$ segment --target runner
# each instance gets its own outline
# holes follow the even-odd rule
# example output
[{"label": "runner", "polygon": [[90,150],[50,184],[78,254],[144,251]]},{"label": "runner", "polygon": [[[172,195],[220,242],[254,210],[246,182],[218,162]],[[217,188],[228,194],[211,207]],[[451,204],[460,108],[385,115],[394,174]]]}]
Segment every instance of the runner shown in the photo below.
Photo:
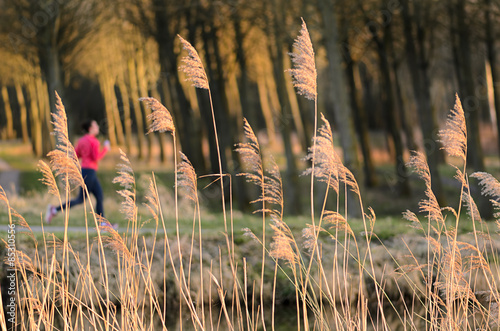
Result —
[{"label": "runner", "polygon": [[[108,140],[104,141],[104,146],[101,150],[99,141],[96,137],[99,133],[99,126],[95,120],[88,120],[82,123],[82,129],[85,134],[78,142],[75,148],[76,155],[80,160],[83,179],[89,193],[91,193],[96,197],[95,213],[104,217],[103,196],[103,191],[97,176],[98,163],[110,149],[110,145]],[[49,205],[47,211],[45,219],[46,223],[50,223],[55,215],[61,210],[61,206],[55,206]],[[69,202],[67,206],[72,207],[84,203],[84,191],[82,186],[77,197]],[[103,222],[100,226],[110,226],[110,224]],[[118,224],[113,224],[112,227],[116,229]]]}]

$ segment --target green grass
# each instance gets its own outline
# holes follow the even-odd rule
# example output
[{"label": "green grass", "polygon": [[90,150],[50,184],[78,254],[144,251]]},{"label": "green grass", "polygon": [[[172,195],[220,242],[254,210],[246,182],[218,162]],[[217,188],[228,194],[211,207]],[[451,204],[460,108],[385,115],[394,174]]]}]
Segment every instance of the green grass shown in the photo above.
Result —
[{"label": "green grass", "polygon": [[0,141],[0,158],[9,164],[11,168],[16,169],[22,171],[30,171],[35,170],[39,159],[31,153],[31,145],[23,143],[17,139],[16,141]]}]

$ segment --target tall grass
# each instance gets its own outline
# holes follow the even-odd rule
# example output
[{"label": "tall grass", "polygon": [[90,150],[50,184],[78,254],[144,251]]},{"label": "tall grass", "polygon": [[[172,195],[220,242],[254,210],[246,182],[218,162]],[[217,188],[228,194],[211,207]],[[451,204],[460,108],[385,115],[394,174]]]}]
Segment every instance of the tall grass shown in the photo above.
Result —
[{"label": "tall grass", "polygon": [[[122,211],[128,226],[118,232],[108,226],[100,226],[105,220],[95,214],[86,189],[85,194],[90,213],[85,212],[86,240],[83,244],[69,242],[67,234],[71,216],[67,208],[64,217],[65,230],[63,240],[47,232],[39,242],[31,231],[29,223],[13,209],[4,190],[0,186],[0,201],[7,206],[9,224],[14,224],[30,235],[31,249],[17,247],[15,269],[17,280],[16,330],[148,330],[167,329],[173,311],[179,322],[178,329],[227,330],[277,329],[276,313],[280,293],[292,289],[297,330],[387,330],[391,329],[428,330],[497,330],[499,322],[497,286],[500,268],[494,234],[489,233],[471,195],[469,177],[476,178],[496,209],[500,206],[500,183],[488,173],[467,174],[467,136],[464,113],[458,97],[440,137],[443,147],[449,156],[460,161],[455,177],[461,185],[456,208],[439,205],[431,189],[431,177],[425,157],[420,153],[412,154],[409,164],[425,183],[425,197],[420,203],[420,217],[408,210],[403,215],[416,230],[412,238],[403,238],[396,245],[386,245],[374,232],[376,217],[372,208],[365,208],[357,181],[335,152],[330,122],[321,114],[322,125],[316,130],[307,158],[311,167],[304,173],[311,176],[311,223],[303,225],[302,232],[290,228],[283,212],[284,200],[280,171],[273,159],[264,157],[257,137],[249,123],[244,119],[245,140],[236,147],[246,168],[241,174],[258,187],[259,194],[252,203],[262,218],[262,231],[247,229],[247,233],[261,250],[261,254],[238,255],[231,217],[228,225],[225,195],[226,184],[233,184],[221,165],[219,146],[219,174],[214,175],[220,182],[224,231],[217,250],[204,239],[198,187],[198,176],[187,156],[177,151],[174,121],[166,108],[153,98],[140,99],[152,109],[149,132],[158,131],[172,133],[175,155],[175,209],[164,212],[154,173],[150,178],[145,204],[155,225],[155,235],[145,238],[139,231],[147,220],[139,218],[135,175],[126,154],[121,151],[121,163],[114,181],[123,187],[117,193],[123,198]],[[54,131],[57,136],[57,148],[49,154],[50,165],[40,160],[39,168],[48,190],[61,203],[68,198],[72,189],[84,185],[73,147],[68,139],[65,108],[57,96],[57,111],[53,116]],[[297,91],[316,103],[316,77],[312,44],[304,21],[291,58],[297,67],[291,71]],[[193,46],[180,37],[188,54],[181,68],[196,87],[211,91],[202,62]],[[192,228],[190,236],[180,236],[178,199],[180,195],[192,202]],[[358,199],[362,220],[350,219],[347,212],[347,197]],[[326,190],[320,213],[314,211],[315,186],[320,182]],[[470,240],[462,239],[457,232],[460,222],[472,222],[474,231]],[[175,213],[176,234],[167,233],[165,212]],[[364,233],[355,233],[351,228],[352,221],[362,221]],[[4,331],[10,326],[1,313],[0,326]],[[268,240],[265,230],[268,226],[273,230],[272,240]],[[334,200],[335,209],[326,208],[328,200]],[[215,113],[212,106],[214,131],[217,136]],[[419,237],[426,245],[412,245]],[[232,216],[231,198],[227,207]]]}]

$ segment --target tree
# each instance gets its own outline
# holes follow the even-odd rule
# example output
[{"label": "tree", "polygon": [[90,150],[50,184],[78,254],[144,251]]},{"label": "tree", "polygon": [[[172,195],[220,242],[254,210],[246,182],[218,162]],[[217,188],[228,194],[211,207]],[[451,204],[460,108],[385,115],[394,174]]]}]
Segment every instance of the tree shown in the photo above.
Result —
[{"label": "tree", "polygon": [[436,114],[431,102],[430,87],[430,79],[428,70],[429,64],[430,49],[432,45],[427,39],[428,33],[431,32],[430,28],[434,26],[430,20],[432,11],[430,9],[435,10],[432,3],[428,1],[416,1],[402,0],[403,29],[405,40],[405,47],[408,67],[412,78],[412,85],[424,141],[425,154],[426,154],[430,172],[432,177],[432,188],[436,197],[441,203],[444,202],[444,194],[438,169],[439,161],[439,148],[436,135],[438,130]]},{"label": "tree", "polygon": [[352,109],[348,98],[347,87],[348,85],[342,67],[342,57],[340,49],[340,41],[339,37],[336,13],[333,2],[326,0],[318,0],[318,8],[321,14],[322,29],[328,62],[329,78],[331,81],[331,93],[334,110],[335,126],[339,131],[341,144],[344,154],[344,161],[347,167],[356,174],[360,174],[359,168],[360,164],[358,157],[356,136],[354,128]]},{"label": "tree", "polygon": [[[109,17],[110,13],[110,4],[105,1],[90,0],[86,1],[69,0],[67,1],[55,0],[44,2],[32,0],[3,0],[4,9],[0,15],[0,19],[3,23],[0,29],[9,29],[3,31],[8,37],[13,51],[21,54],[25,57],[35,59],[34,63],[40,68],[41,78],[47,88],[47,108],[55,111],[55,90],[63,97],[65,88],[63,81],[64,73],[64,68],[71,64],[72,58],[76,57],[84,49],[83,44],[92,42],[92,37],[96,35]],[[49,115],[42,118],[47,122],[42,123],[43,136],[47,136],[51,119]],[[44,141],[43,154],[48,153],[53,147],[49,139]]]},{"label": "tree", "polygon": [[375,170],[372,159],[366,106],[362,104],[360,94],[362,89],[360,85],[359,68],[359,58],[354,50],[357,46],[350,36],[349,31],[353,29],[354,19],[352,18],[354,15],[351,8],[346,2],[342,7],[343,11],[340,17],[339,28],[342,42],[341,45],[345,66],[346,80],[348,81],[350,101],[354,117],[354,124],[358,137],[363,158],[364,181],[368,187],[376,186],[377,180]]},{"label": "tree", "polygon": [[[487,58],[491,70],[491,74],[492,82],[495,112],[497,120],[496,122],[497,128],[497,132],[500,133],[500,87],[499,74],[498,61],[496,60],[495,37],[496,36],[495,25],[493,24],[494,18],[494,9],[493,4],[491,0],[484,0],[484,13],[485,23],[484,27],[485,33],[485,41],[487,52]],[[500,154],[500,134],[497,134],[498,148]]]},{"label": "tree", "polygon": [[471,43],[471,19],[467,17],[466,8],[466,0],[454,0],[449,2],[451,40],[456,73],[458,80],[459,92],[467,119],[467,139],[468,147],[467,160],[469,165],[477,171],[482,171],[485,169],[483,153],[480,138],[480,125],[479,103],[476,97],[473,65]]},{"label": "tree", "polygon": [[3,102],[3,106],[5,113],[5,123],[4,132],[1,134],[4,135],[6,139],[13,139],[17,136],[16,135],[14,128],[13,114],[12,110],[11,103],[7,87],[6,85],[2,85],[0,88],[0,95]]},{"label": "tree", "polygon": [[285,70],[289,68],[285,66],[285,58],[286,54],[291,48],[291,43],[293,39],[288,35],[289,28],[282,23],[286,21],[284,18],[286,11],[290,9],[286,4],[279,0],[274,0],[267,3],[264,29],[266,37],[268,51],[271,59],[273,76],[276,86],[277,95],[279,100],[280,114],[280,129],[283,140],[284,150],[286,161],[285,179],[288,205],[287,208],[289,212],[296,213],[300,213],[300,201],[297,180],[297,168],[296,159],[293,151],[291,138],[292,130],[292,122],[291,107],[286,84]]},{"label": "tree", "polygon": [[[370,24],[371,18],[364,12],[365,21],[371,34],[378,56],[379,62],[379,66],[384,103],[384,107],[386,111],[387,128],[394,144],[395,155],[395,171],[398,179],[399,193],[405,195],[410,195],[410,190],[407,171],[404,156],[404,148],[401,133],[402,133],[401,122],[396,110],[396,102],[393,90],[394,83],[392,78],[391,67],[389,61],[390,56],[389,51],[392,50],[392,34],[390,30],[392,28],[391,24]],[[361,2],[359,7],[364,11]],[[380,18],[376,17],[373,19],[377,20]]]},{"label": "tree", "polygon": [[162,102],[172,112],[182,149],[197,170],[205,171],[206,167],[202,150],[202,130],[200,124],[200,120],[186,94],[178,69],[180,48],[176,45],[176,36],[180,33],[185,21],[189,19],[189,10],[196,5],[196,1],[185,1],[181,3],[164,0],[153,0],[149,1],[135,0],[119,2],[124,12],[123,18],[135,26],[145,38],[152,38],[156,41],[158,48],[158,59],[160,67],[159,88]]}]

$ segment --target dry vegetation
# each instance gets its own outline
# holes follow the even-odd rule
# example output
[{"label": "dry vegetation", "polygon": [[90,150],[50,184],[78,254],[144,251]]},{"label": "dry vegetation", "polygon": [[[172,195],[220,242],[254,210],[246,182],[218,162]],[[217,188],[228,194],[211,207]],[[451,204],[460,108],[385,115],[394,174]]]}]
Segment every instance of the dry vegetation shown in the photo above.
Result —
[{"label": "dry vegetation", "polygon": [[[33,236],[32,249],[16,250],[15,268],[17,277],[16,322],[18,330],[146,330],[167,329],[167,314],[177,314],[182,329],[274,329],[279,327],[274,311],[286,300],[291,300],[295,309],[296,329],[340,330],[393,329],[402,328],[414,330],[486,330],[498,328],[498,285],[499,265],[495,235],[487,232],[469,191],[469,177],[466,172],[467,136],[464,113],[458,97],[440,138],[447,153],[462,160],[455,177],[462,187],[458,209],[440,206],[431,189],[431,177],[424,155],[414,152],[409,163],[426,184],[425,197],[420,204],[420,218],[410,210],[404,214],[419,234],[383,243],[372,230],[376,222],[375,211],[364,206],[356,179],[334,151],[331,126],[324,117],[309,152],[312,201],[315,181],[326,183],[325,203],[328,198],[336,201],[336,210],[321,209],[318,213],[311,212],[311,224],[305,224],[302,233],[292,232],[283,213],[283,191],[279,169],[272,159],[263,159],[258,140],[248,122],[244,123],[246,141],[236,147],[248,167],[244,176],[259,188],[260,195],[253,201],[262,217],[262,235],[247,230],[250,240],[235,244],[231,202],[221,201],[224,226],[217,249],[204,245],[196,172],[186,156],[177,152],[175,204],[176,226],[179,221],[178,197],[181,193],[192,202],[192,231],[191,236],[167,235],[145,238],[139,235],[140,222],[137,218],[136,185],[134,173],[125,154],[121,154],[122,163],[114,181],[124,188],[118,193],[123,197],[122,212],[129,225],[122,235],[111,228],[99,226],[101,219],[94,215],[85,219],[87,228],[97,227],[97,236],[87,233],[85,245],[74,247],[65,234],[61,241],[47,233],[40,243]],[[79,166],[67,135],[65,110],[59,99],[53,119],[58,146],[50,155],[50,164],[39,163],[48,191],[62,201],[67,200],[70,188],[82,183]],[[312,100],[316,100],[314,52],[304,23],[292,58],[297,67],[291,72],[299,92]],[[195,49],[187,41],[180,39],[189,53],[183,69],[195,86],[210,91],[209,84]],[[175,129],[169,111],[153,98],[142,99],[152,109],[150,131],[170,132],[175,140]],[[146,204],[158,230],[167,228],[154,175],[150,180]],[[346,208],[349,204],[341,196],[355,199],[361,213],[364,230],[361,235],[353,232]],[[500,198],[500,183],[486,172],[471,175],[480,180],[484,193],[496,199]],[[8,207],[9,223],[30,232],[29,224],[10,205],[2,188],[0,198]],[[460,222],[472,222],[474,229],[472,235],[458,237],[456,230]],[[216,177],[223,189],[228,179],[219,163],[220,172]],[[269,222],[273,231],[271,240],[266,233],[266,226]],[[70,224],[70,214],[65,213],[65,228]],[[9,323],[0,320],[3,331]],[[355,195],[341,195],[350,189]],[[491,200],[495,207],[500,206],[497,200]],[[64,184],[60,190],[56,178]],[[263,250],[256,255],[256,246]]]}]

